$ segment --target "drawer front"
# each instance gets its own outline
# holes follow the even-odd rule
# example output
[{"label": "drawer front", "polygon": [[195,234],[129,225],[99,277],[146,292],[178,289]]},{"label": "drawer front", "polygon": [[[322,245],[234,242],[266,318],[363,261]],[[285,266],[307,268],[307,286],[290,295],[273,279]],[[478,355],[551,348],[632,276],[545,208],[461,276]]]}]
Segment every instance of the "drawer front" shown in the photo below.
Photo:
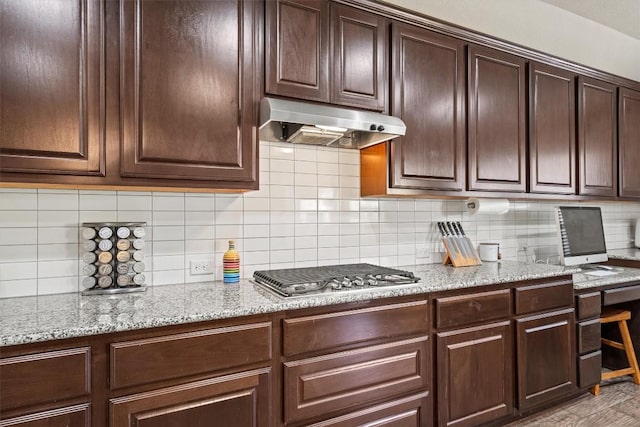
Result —
[{"label": "drawer front", "polygon": [[469,295],[441,298],[435,299],[436,321],[436,325],[437,329],[461,326],[474,323],[483,322],[502,319],[508,317],[511,313],[511,305],[510,290],[507,289],[490,292],[486,292]]},{"label": "drawer front", "polygon": [[576,302],[577,320],[583,320],[600,316],[601,310],[601,296],[600,292],[591,292],[593,293],[582,294],[576,296]]},{"label": "drawer front", "polygon": [[599,319],[593,319],[593,320],[581,322],[577,325],[577,344],[578,354],[583,354],[601,349],[601,325]]},{"label": "drawer front", "polygon": [[90,394],[91,380],[90,376],[91,368],[91,352],[89,347],[82,347],[73,349],[40,353],[22,356],[0,359],[0,413],[10,409],[24,407],[44,403],[82,397]]},{"label": "drawer front", "polygon": [[586,388],[594,385],[600,383],[601,378],[602,360],[602,354],[601,350],[578,357],[578,378],[579,376],[578,384],[579,388]]},{"label": "drawer front", "polygon": [[640,299],[640,285],[635,285],[637,286],[632,286],[621,288],[612,289],[603,291],[602,300],[602,305],[611,305],[624,302],[632,301]]},{"label": "drawer front", "polygon": [[409,303],[395,304],[356,310],[283,320],[283,349],[285,357],[305,353],[331,349],[345,345],[371,340],[425,334],[428,328],[428,310],[426,301],[418,301]]},{"label": "drawer front", "polygon": [[428,369],[429,363],[428,336],[413,339],[297,361],[284,363],[285,422],[289,423],[359,406],[378,399],[388,398],[408,392],[428,389]]},{"label": "drawer front", "polygon": [[90,403],[83,404],[60,408],[52,410],[34,413],[18,417],[0,421],[0,426],[5,427],[87,427],[91,426],[91,418]]},{"label": "drawer front", "polygon": [[386,403],[338,417],[309,425],[309,427],[359,427],[365,425],[379,427],[418,427],[426,425],[431,425],[431,421],[433,414],[429,412],[428,399],[429,392],[424,392],[416,395]]},{"label": "drawer front", "polygon": [[171,335],[112,344],[110,350],[111,361],[110,382],[112,389],[146,384],[164,380],[180,378],[268,361],[272,358],[271,339],[271,322],[260,323]]},{"label": "drawer front", "polygon": [[556,282],[539,284],[515,288],[515,304],[516,314],[524,314],[566,307],[572,307],[574,303],[573,282],[570,280]]}]

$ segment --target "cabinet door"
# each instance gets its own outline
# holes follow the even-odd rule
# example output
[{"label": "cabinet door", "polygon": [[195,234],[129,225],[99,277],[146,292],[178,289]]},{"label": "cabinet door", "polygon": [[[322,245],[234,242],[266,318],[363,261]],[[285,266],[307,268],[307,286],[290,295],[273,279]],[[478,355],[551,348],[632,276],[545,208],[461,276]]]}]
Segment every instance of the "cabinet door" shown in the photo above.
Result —
[{"label": "cabinet door", "polygon": [[437,367],[438,425],[443,426],[453,425],[458,426],[476,426],[511,414],[513,410],[513,388],[512,339],[510,322],[506,321],[483,326],[463,329],[436,334]]},{"label": "cabinet door", "polygon": [[584,195],[609,196],[613,197],[617,195],[616,116],[616,99],[615,86],[594,79],[578,76],[578,110],[579,194]]},{"label": "cabinet door", "polygon": [[571,72],[540,64],[530,63],[529,68],[529,149],[530,167],[529,172],[531,192],[541,193],[576,194],[576,151],[575,128],[575,75]]},{"label": "cabinet door", "polygon": [[121,175],[126,177],[228,182],[245,189],[257,186],[257,109],[259,48],[262,2],[224,0],[220,1],[121,1],[121,99]]},{"label": "cabinet door", "polygon": [[331,4],[331,28],[333,39],[333,46],[331,84],[331,102],[347,106],[360,107],[382,111],[386,109],[388,72],[387,61],[388,44],[387,33],[388,21],[384,18],[361,10],[335,3]]},{"label": "cabinet door", "polygon": [[465,70],[464,43],[455,39],[442,36],[426,30],[404,24],[394,23],[392,27],[392,78],[393,84],[391,112],[402,119],[407,126],[406,135],[391,141],[390,177],[392,187],[399,188],[464,190],[465,186]]},{"label": "cabinet door", "polygon": [[525,135],[525,61],[518,57],[486,48],[471,46],[469,50],[468,160],[469,176],[469,190],[502,191],[524,192],[526,188]]},{"label": "cabinet door", "polygon": [[325,102],[329,102],[329,2],[325,0],[278,0],[266,2],[265,55],[266,93]]},{"label": "cabinet door", "polygon": [[625,197],[640,197],[640,171],[638,167],[640,164],[640,92],[631,90],[624,88],[620,88],[618,101],[619,105],[618,109],[619,115],[618,123],[619,141],[619,172],[620,188],[619,195]]},{"label": "cabinet door", "polygon": [[0,171],[3,175],[8,172],[35,174],[63,175],[104,176],[104,57],[104,2],[97,0],[63,1],[53,0],[19,0],[0,3],[0,96]]},{"label": "cabinet door", "polygon": [[574,313],[573,308],[524,318],[516,319],[516,337],[518,372],[518,401],[520,410],[526,410],[538,405],[551,401],[574,390],[576,379],[576,370],[575,365],[576,355],[575,342]]},{"label": "cabinet door", "polygon": [[110,426],[115,427],[135,426],[140,427],[158,427],[179,426],[202,427],[214,425],[237,426],[270,426],[269,400],[270,374],[268,369],[263,369],[195,382],[113,399],[109,403],[109,414]]}]

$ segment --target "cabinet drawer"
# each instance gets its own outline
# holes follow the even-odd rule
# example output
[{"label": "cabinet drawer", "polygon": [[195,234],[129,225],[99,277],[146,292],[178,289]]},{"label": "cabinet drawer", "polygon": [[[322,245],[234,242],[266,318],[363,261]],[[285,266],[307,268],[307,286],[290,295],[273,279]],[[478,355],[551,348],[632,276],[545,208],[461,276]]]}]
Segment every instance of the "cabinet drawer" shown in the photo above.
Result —
[{"label": "cabinet drawer", "polygon": [[436,321],[437,329],[455,327],[479,322],[483,322],[505,318],[509,316],[511,312],[511,307],[510,290],[507,289],[490,292],[486,292],[474,294],[442,298],[435,299]]},{"label": "cabinet drawer", "polygon": [[90,394],[91,351],[89,347],[78,348],[0,359],[0,413],[10,409],[86,396]]},{"label": "cabinet drawer", "polygon": [[258,363],[270,360],[272,355],[271,342],[271,322],[259,323],[164,336],[112,344],[110,349],[111,363],[110,378],[111,389],[146,384],[158,381],[185,377]]},{"label": "cabinet drawer", "polygon": [[285,357],[309,352],[332,349],[344,345],[377,339],[424,334],[428,329],[427,301],[420,301],[407,303],[388,305],[356,310],[283,320],[283,349]]},{"label": "cabinet drawer", "polygon": [[578,357],[578,374],[579,380],[578,384],[579,388],[584,388],[592,386],[599,383],[601,379],[602,357],[601,351],[598,351]]},{"label": "cabinet drawer", "polygon": [[632,286],[614,289],[607,290],[603,291],[602,302],[603,305],[611,305],[619,303],[624,302],[632,301],[640,299],[640,285],[635,285],[637,286]]},{"label": "cabinet drawer", "polygon": [[515,306],[516,314],[524,314],[548,310],[565,307],[573,307],[573,282],[569,280],[550,282],[515,288]]},{"label": "cabinet drawer", "polygon": [[599,318],[588,321],[580,322],[577,326],[577,344],[578,354],[583,354],[600,349],[601,345],[601,326]]},{"label": "cabinet drawer", "polygon": [[0,426],[5,427],[86,427],[91,426],[91,412],[89,403],[88,403],[46,411],[34,413],[14,418],[6,419],[0,421]]},{"label": "cabinet drawer", "polygon": [[577,320],[583,320],[595,317],[599,317],[601,310],[601,296],[600,292],[591,292],[593,293],[582,294],[576,296],[576,302]]},{"label": "cabinet drawer", "polygon": [[284,364],[285,423],[289,423],[359,406],[378,399],[389,398],[414,390],[428,389],[428,369],[429,363],[428,336],[403,341],[291,362]]},{"label": "cabinet drawer", "polygon": [[359,427],[365,425],[379,427],[395,427],[399,426],[408,427],[418,427],[431,424],[429,420],[433,417],[428,408],[428,392],[424,392],[419,394],[378,405],[373,407],[309,425],[309,427]]}]

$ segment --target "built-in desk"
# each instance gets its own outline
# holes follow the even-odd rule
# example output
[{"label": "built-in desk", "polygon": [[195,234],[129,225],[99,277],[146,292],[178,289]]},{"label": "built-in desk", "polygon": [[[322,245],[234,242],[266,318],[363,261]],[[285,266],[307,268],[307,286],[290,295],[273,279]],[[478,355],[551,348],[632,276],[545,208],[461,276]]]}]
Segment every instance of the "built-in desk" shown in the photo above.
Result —
[{"label": "built-in desk", "polygon": [[[640,358],[640,251],[634,248],[612,251],[609,255],[608,265],[613,267],[617,274],[609,276],[597,277],[581,273],[573,274],[574,285],[577,301],[577,310],[579,315],[581,301],[587,302],[590,296],[600,296],[600,306],[617,306],[631,311],[631,320],[627,322],[634,345],[637,357]],[[628,365],[624,352],[604,346],[602,350],[602,365],[609,368],[616,369]],[[616,324],[602,325],[602,335],[609,337],[619,337],[618,329]],[[578,335],[590,325],[588,319],[578,323]]]}]

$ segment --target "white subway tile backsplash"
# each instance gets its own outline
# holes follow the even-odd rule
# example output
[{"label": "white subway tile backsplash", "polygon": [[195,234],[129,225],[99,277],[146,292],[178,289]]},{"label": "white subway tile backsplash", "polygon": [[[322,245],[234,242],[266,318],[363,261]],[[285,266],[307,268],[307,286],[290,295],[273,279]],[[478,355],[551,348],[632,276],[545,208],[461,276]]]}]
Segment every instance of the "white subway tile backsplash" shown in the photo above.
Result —
[{"label": "white subway tile backsplash", "polygon": [[37,236],[37,243],[41,245],[45,244],[72,243],[78,243],[79,239],[79,226],[73,227],[42,227],[38,229]]},{"label": "white subway tile backsplash", "polygon": [[[241,255],[241,269],[243,277],[250,277],[255,270],[362,262],[392,266],[416,266],[441,262],[443,249],[439,232],[432,221],[461,221],[473,242],[500,241],[504,259],[528,260],[522,246],[531,246],[539,260],[557,262],[557,247],[553,208],[558,202],[516,201],[506,215],[475,215],[467,212],[463,200],[360,198],[360,152],[353,150],[261,142],[260,159],[261,190],[244,193],[172,193],[156,192],[0,189],[0,297],[31,295],[78,291],[81,277],[79,222],[147,222],[146,276],[148,285],[222,280],[222,257],[232,239]],[[607,203],[602,205],[608,248],[622,248],[632,246],[635,220],[640,214],[640,203]],[[191,276],[190,260],[212,259],[214,274]]]},{"label": "white subway tile backsplash", "polygon": [[296,186],[311,186],[318,187],[318,175],[314,174],[308,174],[297,172],[294,175],[294,182]]},{"label": "white subway tile backsplash", "polygon": [[243,232],[243,238],[248,239],[269,237],[269,224],[262,224],[260,225],[244,225]]},{"label": "white subway tile backsplash", "polygon": [[41,278],[38,279],[38,289],[37,291],[39,295],[55,294],[64,293],[77,292],[80,288],[78,276],[74,276]]},{"label": "white subway tile backsplash", "polygon": [[78,219],[79,223],[88,222],[113,222],[118,221],[118,212],[114,210],[104,211],[96,210],[91,211],[78,211]]},{"label": "white subway tile backsplash", "polygon": [[[191,240],[188,239],[183,242],[184,244],[184,254],[213,254],[215,251],[215,240],[211,239]],[[173,253],[180,253],[180,251],[174,251]],[[154,251],[156,247],[154,243]]]},{"label": "white subway tile backsplash", "polygon": [[[334,188],[338,193],[338,197],[340,197],[339,186],[339,175],[333,175],[319,174],[317,177],[317,183],[318,187]],[[325,171],[321,171],[324,173]]]},{"label": "white subway tile backsplash", "polygon": [[[58,210],[69,211],[73,210],[77,211],[79,208],[79,196],[77,191],[69,193],[47,193],[39,190],[38,195],[38,210]],[[103,208],[114,208],[111,206],[106,206]]]},{"label": "white subway tile backsplash", "polygon": [[14,227],[18,228],[29,227],[38,227],[38,210],[0,210],[0,224],[4,227]]},{"label": "white subway tile backsplash", "polygon": [[79,271],[79,259],[76,258],[71,260],[45,261],[39,260],[37,267],[37,272],[38,278],[63,277],[69,277],[77,275]]},{"label": "white subway tile backsplash", "polygon": [[37,246],[37,257],[38,261],[67,260],[72,259],[77,260],[84,251],[80,252],[78,244],[68,243],[58,243],[54,244],[41,244]]},{"label": "white subway tile backsplash", "polygon": [[[215,202],[214,195],[209,194],[203,197],[197,196],[193,194],[189,194],[185,196],[185,211],[198,211],[213,212],[214,210]],[[226,204],[220,203],[220,208],[224,209]]]},{"label": "white subway tile backsplash", "polygon": [[292,185],[276,185],[272,184],[270,187],[270,195],[272,203],[271,207],[273,210],[273,199],[291,199],[295,197],[295,187]]},{"label": "white subway tile backsplash", "polygon": [[15,280],[34,278],[38,277],[38,262],[15,262],[13,263],[0,263],[0,281]]},{"label": "white subway tile backsplash", "polygon": [[152,223],[154,226],[185,225],[185,214],[184,210],[180,211],[154,211],[152,215]]},{"label": "white subway tile backsplash", "polygon": [[29,261],[37,261],[38,255],[38,245],[34,244],[28,245],[8,245],[4,246],[0,245],[0,263],[26,262]]},{"label": "white subway tile backsplash", "polygon": [[[107,194],[85,193],[81,192],[79,195],[79,210],[115,210],[117,207],[117,197],[115,192]],[[42,209],[40,206],[39,208],[41,211]]]},{"label": "white subway tile backsplash", "polygon": [[[177,240],[181,241],[185,239],[185,226],[153,226],[152,229],[154,241],[166,241]],[[199,228],[202,226],[191,226],[188,228],[195,227]]]},{"label": "white subway tile backsplash", "polygon": [[37,279],[3,280],[0,276],[0,298],[5,298],[29,296],[37,295],[38,289],[38,283]]}]

